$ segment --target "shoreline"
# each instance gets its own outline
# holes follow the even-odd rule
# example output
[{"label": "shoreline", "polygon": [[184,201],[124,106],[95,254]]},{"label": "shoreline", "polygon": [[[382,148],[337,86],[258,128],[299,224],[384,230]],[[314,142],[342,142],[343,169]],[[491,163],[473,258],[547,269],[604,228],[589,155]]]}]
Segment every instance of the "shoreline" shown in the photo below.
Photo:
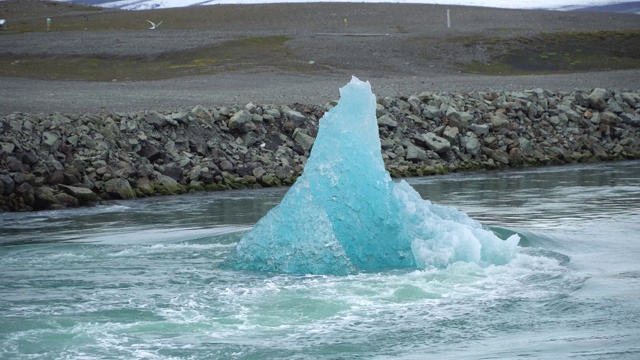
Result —
[{"label": "shoreline", "polygon": [[[336,103],[329,102],[323,106],[306,104],[280,105],[249,104],[208,108],[198,105],[189,110],[163,112],[159,111],[37,114],[15,113],[0,118],[0,195],[0,210],[5,211],[25,211],[59,209],[94,205],[103,200],[130,199],[162,195],[292,185],[302,172],[313,145],[321,117]],[[421,92],[406,96],[378,96],[376,108],[382,155],[387,169],[394,178],[433,175],[472,170],[513,168],[590,162],[640,159],[640,90],[622,91],[600,88],[561,92],[536,88],[528,91],[473,91],[469,93]]]}]

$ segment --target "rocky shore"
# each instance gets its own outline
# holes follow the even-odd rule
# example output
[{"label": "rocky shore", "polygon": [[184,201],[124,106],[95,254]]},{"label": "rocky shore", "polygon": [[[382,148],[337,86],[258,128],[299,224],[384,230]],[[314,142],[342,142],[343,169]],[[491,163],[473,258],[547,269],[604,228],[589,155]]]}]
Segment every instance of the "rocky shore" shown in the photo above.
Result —
[{"label": "rocky shore", "polygon": [[[68,114],[37,114],[15,113],[0,118],[0,211],[29,211],[94,205],[104,200],[125,199],[192,192],[291,185],[303,170],[317,134],[320,119],[336,102],[330,102],[323,106],[299,104],[289,106],[248,104],[225,107],[208,108],[200,105],[188,110],[168,112],[147,111],[130,113]],[[378,98],[377,112],[383,159],[393,177],[421,176],[468,170],[551,165],[582,162],[640,159],[640,90],[624,91],[597,88],[564,92],[535,89],[523,91],[455,93],[422,92],[407,96]]]}]

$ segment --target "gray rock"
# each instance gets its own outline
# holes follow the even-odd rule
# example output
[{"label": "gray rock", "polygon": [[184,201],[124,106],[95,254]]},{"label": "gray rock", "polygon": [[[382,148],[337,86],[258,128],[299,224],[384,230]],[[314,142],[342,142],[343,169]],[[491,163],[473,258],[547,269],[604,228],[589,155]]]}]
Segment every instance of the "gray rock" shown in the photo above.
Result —
[{"label": "gray rock", "polygon": [[35,202],[34,206],[39,209],[46,209],[56,202],[53,189],[47,186],[42,186],[35,189],[34,194],[34,202]]},{"label": "gray rock", "polygon": [[182,168],[177,166],[166,166],[165,168],[164,175],[168,176],[175,180],[176,182],[180,183],[184,181],[184,176]]},{"label": "gray rock", "polygon": [[588,97],[589,107],[602,111],[607,108],[607,101],[609,97],[608,91],[600,88],[595,88]]},{"label": "gray rock", "polygon": [[589,96],[583,91],[577,91],[575,94],[574,99],[575,97],[575,102],[579,105],[583,107],[588,107],[589,105]]},{"label": "gray rock", "polygon": [[451,145],[458,145],[459,128],[455,127],[447,126],[444,130],[442,136],[444,138],[448,141],[449,141]]},{"label": "gray rock", "polygon": [[426,151],[412,144],[407,144],[406,154],[405,158],[410,161],[424,161],[428,158],[427,157]]},{"label": "gray rock", "polygon": [[[169,122],[169,119],[179,123],[187,123],[189,119],[189,113],[183,111],[179,111],[181,112],[174,113],[169,116],[164,118]],[[192,116],[199,117],[206,122],[207,122],[211,119],[207,115],[211,116],[208,111],[199,105],[193,109],[192,110]],[[200,109],[197,108],[200,106],[205,113],[200,113]],[[145,139],[140,139],[143,140]]]},{"label": "gray rock", "polygon": [[621,115],[620,113],[620,119],[621,117],[623,123],[634,127],[640,127],[640,118],[638,115],[634,115],[626,113],[622,113]]},{"label": "gray rock", "polygon": [[620,114],[624,112],[624,110],[618,102],[617,102],[612,98],[608,100],[607,107],[607,111],[614,112],[612,113]]},{"label": "gray rock", "polygon": [[507,165],[509,164],[509,157],[507,153],[503,151],[497,150],[493,150],[489,148],[483,146],[482,150],[487,156],[497,162]]},{"label": "gray rock", "polygon": [[471,124],[470,128],[476,136],[484,136],[488,135],[490,130],[490,126],[487,124]]},{"label": "gray rock", "polygon": [[172,193],[176,191],[179,186],[178,182],[176,180],[169,176],[161,174],[156,174],[156,179],[168,192]]},{"label": "gray rock", "polygon": [[234,165],[229,161],[228,160],[224,160],[220,162],[220,169],[224,171],[231,171],[234,169]]},{"label": "gray rock", "polygon": [[423,110],[422,112],[422,116],[428,119],[433,119],[431,120],[439,119],[441,116],[441,112],[437,107],[430,105],[426,105]]},{"label": "gray rock", "polygon": [[13,179],[8,175],[0,174],[0,183],[2,183],[4,191],[3,192],[4,195],[8,195],[12,193],[13,193],[15,187],[15,183]]},{"label": "gray rock", "polygon": [[498,131],[496,130],[499,129],[508,125],[509,121],[506,115],[502,112],[496,112],[495,114],[491,113],[490,115],[489,113],[489,120],[491,124],[494,131]]},{"label": "gray rock", "polygon": [[579,114],[569,106],[567,105],[558,105],[557,107],[560,112],[560,116],[565,115],[569,121],[575,122],[579,122],[582,118],[583,117]]},{"label": "gray rock", "polygon": [[26,171],[26,166],[19,160],[16,157],[12,156],[8,156],[6,160],[6,165],[10,172],[19,172]]},{"label": "gray rock", "polygon": [[306,116],[305,116],[299,112],[292,109],[286,106],[284,106],[282,110],[287,119],[292,120],[297,127],[303,126],[307,119]]},{"label": "gray rock", "polygon": [[77,207],[79,204],[79,200],[76,198],[66,193],[58,193],[53,196],[54,198],[54,204],[60,206],[58,207],[66,208],[70,208]]},{"label": "gray rock", "polygon": [[253,146],[255,144],[259,141],[258,135],[257,133],[253,131],[248,131],[242,138],[242,139],[244,143],[247,147]]},{"label": "gray rock", "polygon": [[156,112],[151,112],[144,116],[144,121],[148,124],[152,125],[156,130],[160,130],[161,129],[167,125],[167,121],[164,116],[162,116]]},{"label": "gray rock", "polygon": [[147,176],[138,178],[135,182],[136,188],[138,190],[144,195],[148,196],[153,195],[153,186]]},{"label": "gray rock", "polygon": [[1,143],[0,144],[0,151],[3,153],[10,154],[14,152],[15,146],[13,143],[7,143],[3,142]]},{"label": "gray rock", "polygon": [[637,106],[637,102],[636,100],[637,94],[635,97],[633,93],[626,92],[621,94],[620,95],[623,101],[627,103],[631,108],[635,108]]},{"label": "gray rock", "polygon": [[193,116],[206,122],[211,122],[213,119],[212,115],[211,115],[207,109],[200,105],[196,105],[190,112]]},{"label": "gray rock", "polygon": [[444,138],[440,137],[433,133],[426,133],[422,134],[422,138],[427,147],[431,150],[437,153],[442,153],[447,151],[451,148],[451,144]]},{"label": "gray rock", "polygon": [[407,102],[409,103],[411,110],[417,114],[419,114],[421,110],[422,101],[417,96],[413,95],[412,95],[408,98]]},{"label": "gray rock", "polygon": [[532,157],[534,154],[534,149],[532,143],[527,139],[523,137],[518,138],[518,139],[520,150],[523,155],[528,157]]},{"label": "gray rock", "polygon": [[83,187],[79,187],[64,185],[60,185],[58,186],[68,194],[78,199],[81,204],[91,203],[97,199],[97,195],[89,189]]},{"label": "gray rock", "polygon": [[[447,116],[449,119],[449,126],[456,128],[462,129],[463,130],[468,128],[469,124],[469,120],[471,119],[471,115],[465,112],[461,113],[456,111],[448,111]],[[449,109],[453,109],[452,107]]]},{"label": "gray rock", "polygon": [[315,140],[315,138],[308,135],[303,132],[296,129],[293,134],[294,140],[297,143],[304,149],[308,151],[310,150]]},{"label": "gray rock", "polygon": [[615,113],[606,111],[607,112],[601,112],[600,115],[601,122],[608,125],[613,124],[617,124],[622,121],[621,120]]},{"label": "gray rock", "polygon": [[467,152],[473,156],[477,156],[480,152],[481,148],[481,145],[474,133],[468,133],[467,135],[462,137],[461,140],[461,145]]},{"label": "gray rock", "polygon": [[116,179],[111,179],[105,182],[104,187],[105,191],[112,197],[116,199],[131,199],[136,198],[136,195],[127,179],[115,178]]},{"label": "gray rock", "polygon": [[248,110],[242,110],[235,113],[231,118],[228,125],[230,130],[238,130],[245,133],[247,132],[256,130],[256,125],[252,122],[253,116]]},{"label": "gray rock", "polygon": [[267,172],[263,167],[257,167],[252,170],[253,177],[254,175],[257,179],[261,179]]},{"label": "gray rock", "polygon": [[47,131],[42,133],[42,140],[43,144],[47,146],[49,151],[53,152],[58,151],[59,148],[62,143],[60,136],[58,134],[51,132]]},{"label": "gray rock", "polygon": [[385,126],[391,128],[396,128],[398,125],[397,121],[393,120],[390,116],[385,114],[377,119],[377,124],[380,126]]},{"label": "gray rock", "polygon": [[154,161],[159,158],[162,154],[156,147],[151,144],[147,144],[143,146],[142,146],[138,154],[143,157],[148,159],[148,160],[153,162]]},{"label": "gray rock", "polygon": [[280,119],[282,115],[280,111],[279,110],[270,108],[271,109],[268,109],[264,110],[264,114],[266,114],[270,116],[274,119]]}]

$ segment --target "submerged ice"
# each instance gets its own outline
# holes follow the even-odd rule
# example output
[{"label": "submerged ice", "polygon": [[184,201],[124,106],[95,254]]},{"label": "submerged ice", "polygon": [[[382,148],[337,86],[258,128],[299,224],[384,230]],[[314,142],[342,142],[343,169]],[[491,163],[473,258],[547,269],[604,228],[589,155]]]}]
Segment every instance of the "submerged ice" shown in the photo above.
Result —
[{"label": "submerged ice", "polygon": [[225,263],[227,268],[302,274],[348,274],[363,271],[378,271],[386,269],[444,267],[455,262],[472,262],[482,266],[507,263],[514,254],[518,240],[516,234],[504,241],[462,212],[449,207],[435,205],[424,199],[405,181],[393,182],[383,163],[376,116],[376,102],[369,83],[355,78],[341,90],[339,103],[321,119],[318,135],[303,174],[289,190],[280,204],[267,213],[240,241]]}]

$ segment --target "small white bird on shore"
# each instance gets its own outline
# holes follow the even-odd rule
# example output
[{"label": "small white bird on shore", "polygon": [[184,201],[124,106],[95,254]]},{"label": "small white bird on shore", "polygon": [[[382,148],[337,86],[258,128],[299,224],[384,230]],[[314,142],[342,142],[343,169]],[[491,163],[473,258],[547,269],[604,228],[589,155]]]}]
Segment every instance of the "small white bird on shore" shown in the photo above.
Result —
[{"label": "small white bird on shore", "polygon": [[158,29],[161,24],[162,24],[163,20],[162,20],[157,24],[156,24],[153,22],[149,20],[145,20],[151,24],[151,27],[149,29],[153,30]]}]

